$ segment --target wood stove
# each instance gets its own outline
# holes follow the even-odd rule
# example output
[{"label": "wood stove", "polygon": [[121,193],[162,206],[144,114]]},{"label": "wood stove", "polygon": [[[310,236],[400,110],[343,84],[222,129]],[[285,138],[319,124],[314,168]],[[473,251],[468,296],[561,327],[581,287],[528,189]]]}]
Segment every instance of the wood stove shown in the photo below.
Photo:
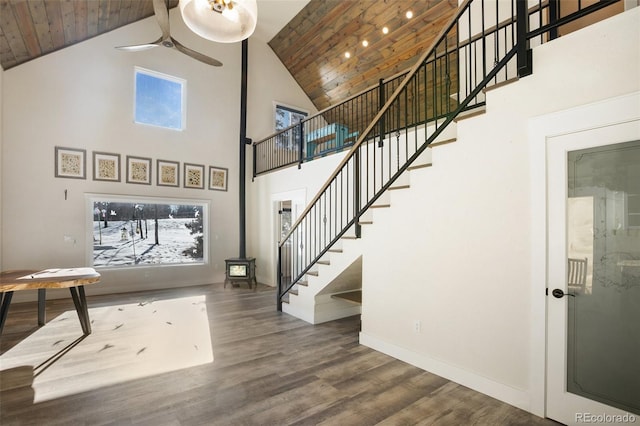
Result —
[{"label": "wood stove", "polygon": [[226,275],[225,278],[224,287],[226,288],[227,282],[237,286],[241,282],[246,282],[251,289],[253,284],[257,289],[257,283],[255,273],[255,258],[231,258],[225,260],[226,265],[225,270]]}]

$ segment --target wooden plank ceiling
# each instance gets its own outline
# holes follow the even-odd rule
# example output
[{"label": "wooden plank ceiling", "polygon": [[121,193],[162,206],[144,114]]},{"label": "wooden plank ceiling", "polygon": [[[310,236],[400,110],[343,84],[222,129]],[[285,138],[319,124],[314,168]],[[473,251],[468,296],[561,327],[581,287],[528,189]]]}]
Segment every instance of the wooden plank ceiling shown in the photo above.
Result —
[{"label": "wooden plank ceiling", "polygon": [[[457,7],[457,0],[421,0],[417,1],[395,0],[311,0],[305,8],[268,43],[295,79],[319,110],[338,103],[376,84],[382,78],[386,78],[411,67],[451,18]],[[406,16],[408,10],[414,14],[409,20]],[[388,27],[388,34],[383,34],[383,27]],[[350,52],[351,58],[344,57],[346,52]],[[368,46],[361,44],[366,39]]]},{"label": "wooden plank ceiling", "polygon": [[[312,0],[268,43],[319,110],[335,104],[377,83],[380,79],[408,69],[430,44],[457,8],[457,0]],[[152,0],[0,0],[0,65],[6,70],[43,55],[153,15]],[[258,7],[287,7],[287,2],[271,1]],[[169,0],[169,8],[176,7],[179,0]],[[407,19],[405,15],[408,10],[413,11],[413,18]],[[390,30],[386,35],[381,32],[385,26]],[[363,47],[361,43],[366,39],[370,45]],[[352,58],[343,57],[348,50]]]},{"label": "wooden plank ceiling", "polygon": [[[153,15],[153,0],[0,0],[0,65],[6,70],[33,59],[117,28]],[[176,7],[179,0],[169,0],[169,7]]]}]

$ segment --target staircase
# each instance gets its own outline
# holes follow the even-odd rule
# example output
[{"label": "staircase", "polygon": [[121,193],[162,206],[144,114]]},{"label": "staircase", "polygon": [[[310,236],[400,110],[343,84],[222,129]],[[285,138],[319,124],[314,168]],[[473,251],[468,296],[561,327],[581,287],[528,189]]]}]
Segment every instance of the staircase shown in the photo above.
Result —
[{"label": "staircase", "polygon": [[316,269],[309,271],[304,279],[299,281],[288,294],[288,298],[284,300],[283,311],[313,324],[320,323],[358,314],[360,313],[361,297],[359,302],[356,294],[361,294],[362,270],[362,252],[361,248],[362,240],[354,238],[342,238],[322,260],[316,263]]},{"label": "staircase", "polygon": [[[532,73],[530,43],[542,43],[559,22],[565,23],[610,4],[602,2],[581,9],[565,17],[559,18],[556,2],[541,3],[529,10],[525,1],[497,2],[486,9],[483,0],[467,0],[427,51],[389,94],[381,90],[378,100],[384,104],[367,124],[353,133],[359,136],[347,154],[291,228],[280,244],[278,255],[278,308],[314,324],[360,313],[358,293],[362,287],[358,278],[362,244],[366,244],[366,227],[375,225],[376,210],[393,207],[393,192],[410,190],[412,171],[432,166],[431,151],[439,145],[455,142],[455,121],[481,112],[484,108],[484,90]],[[331,126],[341,120],[334,111],[323,111],[313,118]],[[302,139],[299,139],[299,162],[304,156]],[[543,17],[552,16],[550,24],[542,25]],[[540,24],[537,29],[528,28],[537,19]],[[302,123],[296,134],[303,135],[305,130]],[[358,97],[353,97],[354,105],[358,103]],[[353,117],[347,106],[346,113]]]},{"label": "staircase", "polygon": [[405,172],[361,217],[358,223],[363,229],[360,238],[355,237],[354,225],[327,252],[306,275],[304,279],[299,280],[283,300],[282,311],[313,324],[317,324],[362,313],[361,312],[362,296],[362,246],[367,243],[367,227],[375,225],[377,211],[392,209],[394,193],[411,191],[411,174],[432,166],[432,150],[439,146],[455,142],[455,125],[452,125],[435,140],[430,146]]}]

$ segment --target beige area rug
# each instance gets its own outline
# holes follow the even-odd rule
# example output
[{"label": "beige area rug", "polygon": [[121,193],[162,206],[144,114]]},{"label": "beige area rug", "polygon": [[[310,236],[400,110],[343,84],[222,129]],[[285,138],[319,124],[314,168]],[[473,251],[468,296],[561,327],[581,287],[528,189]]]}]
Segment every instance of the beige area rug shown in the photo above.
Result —
[{"label": "beige area rug", "polygon": [[49,320],[46,325],[5,353],[0,358],[0,371],[3,389],[31,385],[36,403],[140,378],[213,362],[213,356],[205,296],[194,296],[182,298],[151,301],[124,305],[90,308],[89,312],[93,333],[83,338],[76,311],[72,310]]}]

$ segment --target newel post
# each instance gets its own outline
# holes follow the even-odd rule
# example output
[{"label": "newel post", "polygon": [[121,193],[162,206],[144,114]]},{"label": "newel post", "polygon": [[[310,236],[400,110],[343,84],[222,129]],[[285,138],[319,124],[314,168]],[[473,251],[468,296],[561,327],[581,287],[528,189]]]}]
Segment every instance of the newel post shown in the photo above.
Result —
[{"label": "newel post", "polygon": [[527,5],[527,0],[516,0],[516,25],[517,29],[516,33],[517,41],[517,59],[518,77],[524,77],[532,74],[532,51],[529,47],[529,42],[527,37],[529,30],[529,23]]}]

